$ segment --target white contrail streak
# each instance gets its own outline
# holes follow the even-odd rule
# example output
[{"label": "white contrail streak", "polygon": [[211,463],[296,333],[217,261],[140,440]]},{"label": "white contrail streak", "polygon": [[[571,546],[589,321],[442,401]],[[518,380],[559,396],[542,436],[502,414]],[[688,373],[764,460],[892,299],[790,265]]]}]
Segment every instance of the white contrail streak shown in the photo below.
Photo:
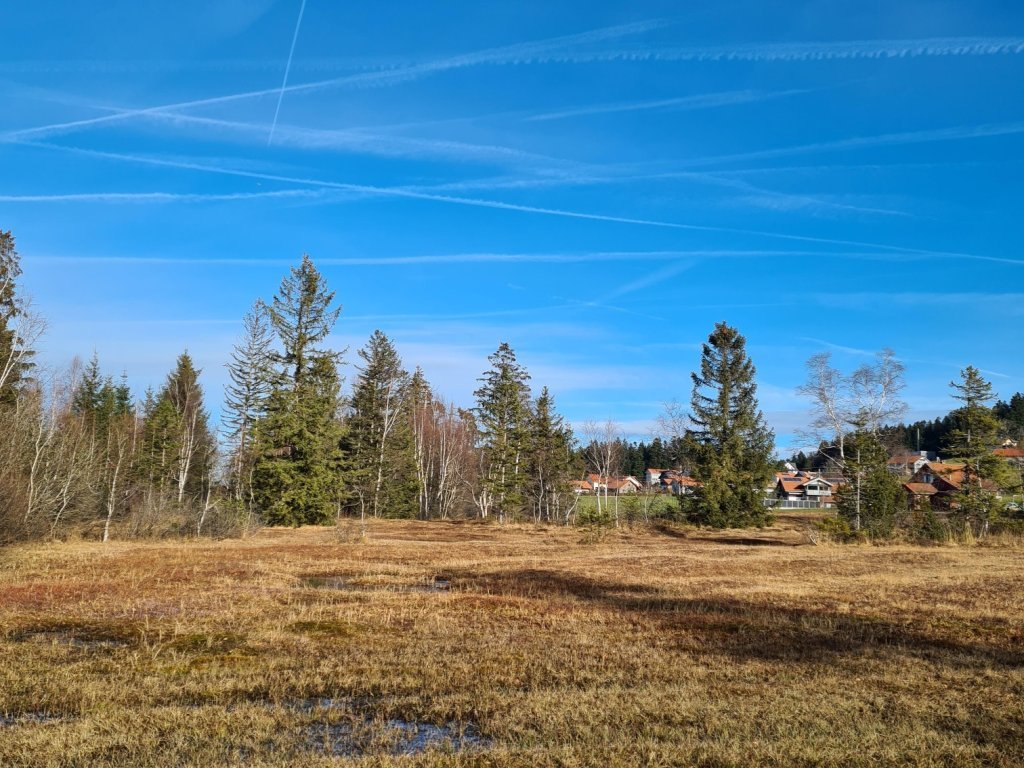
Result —
[{"label": "white contrail streak", "polygon": [[272,143],[285,91],[297,41],[306,3],[306,0],[301,0],[300,10],[294,31],[290,49],[285,68],[281,89],[279,93],[274,115],[267,142],[268,148]]},{"label": "white contrail streak", "polygon": [[265,198],[316,198],[322,196],[322,192],[314,190],[281,190],[264,192],[211,194],[197,193],[141,192],[114,192],[18,195],[0,194],[0,202],[9,203],[48,203],[71,202],[102,203],[171,203],[175,202],[190,203],[251,200]]},{"label": "white contrail streak", "polygon": [[644,32],[662,25],[661,21],[646,21],[593,30],[586,32],[483,50],[389,70],[375,71],[272,89],[264,89],[193,100],[133,110],[118,111],[112,114],[12,131],[0,134],[0,141],[11,142],[70,132],[83,128],[125,121],[137,116],[142,116],[263,97],[284,93],[305,93],[339,87],[377,87],[397,84],[441,72],[485,64],[507,64],[524,63],[555,50]]},{"label": "white contrail streak", "polygon": [[434,194],[400,187],[385,187],[280,175],[240,169],[206,165],[201,163],[157,158],[35,142],[23,142],[24,145],[68,152],[93,157],[99,157],[162,167],[177,168],[244,178],[265,180],[351,192],[365,195],[422,200],[474,207],[513,211],[575,219],[646,226],[688,231],[713,232],[761,237],[798,242],[880,249],[895,253],[930,254],[935,252],[908,247],[860,241],[836,239],[749,229],[703,225],[610,215],[525,205],[493,200]]},{"label": "white contrail streak", "polygon": [[533,115],[524,119],[528,122],[557,120],[574,117],[645,110],[674,108],[684,110],[695,110],[755,102],[799,94],[808,93],[810,89],[791,89],[777,92],[761,92],[748,90],[723,92],[647,101],[610,103]]},{"label": "white contrail streak", "polygon": [[792,62],[855,59],[886,59],[955,56],[985,56],[1018,54],[1024,52],[1024,37],[955,37],[916,39],[783,43],[777,44],[756,44],[733,46],[625,49],[543,55],[534,58],[531,63],[588,63],[598,61],[692,61],[727,62],[731,61]]}]

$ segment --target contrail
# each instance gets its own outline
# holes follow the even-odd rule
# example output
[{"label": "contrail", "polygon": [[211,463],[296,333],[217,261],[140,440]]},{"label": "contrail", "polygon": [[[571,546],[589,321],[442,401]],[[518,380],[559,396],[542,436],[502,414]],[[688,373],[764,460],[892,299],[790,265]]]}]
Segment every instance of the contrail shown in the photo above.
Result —
[{"label": "contrail", "polygon": [[427,193],[401,187],[387,187],[257,172],[234,168],[215,166],[194,162],[126,154],[39,142],[20,142],[25,146],[29,146],[162,167],[169,167],[246,178],[274,181],[282,183],[331,189],[366,195],[421,200],[466,206],[519,212],[583,220],[617,223],[678,230],[748,235],[798,242],[873,248],[896,253],[933,255],[937,252],[915,248],[879,243],[828,238],[751,229],[705,225],[611,215],[511,203],[496,200]]},{"label": "contrail", "polygon": [[271,89],[263,89],[192,100],[132,110],[118,111],[112,114],[10,131],[0,134],[0,142],[9,142],[70,132],[90,126],[120,122],[136,117],[263,97],[277,94],[281,91],[288,93],[309,93],[329,88],[350,87],[375,87],[393,85],[442,72],[486,64],[510,64],[525,63],[552,51],[648,31],[663,24],[657,20],[608,27],[574,34],[494,48],[432,60],[418,64],[381,71],[375,71]]},{"label": "contrail", "polygon": [[275,111],[267,142],[268,148],[272,143],[284,95],[293,58],[304,10],[306,4],[306,0],[301,0],[301,4],[285,69],[282,85],[279,93]]}]

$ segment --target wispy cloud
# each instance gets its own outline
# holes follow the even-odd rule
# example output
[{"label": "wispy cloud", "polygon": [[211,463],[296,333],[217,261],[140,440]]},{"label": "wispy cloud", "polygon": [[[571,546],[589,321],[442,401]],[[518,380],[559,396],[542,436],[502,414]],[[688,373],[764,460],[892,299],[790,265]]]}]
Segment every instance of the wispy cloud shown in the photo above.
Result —
[{"label": "wispy cloud", "polygon": [[[415,138],[389,133],[387,129],[375,130],[364,128],[334,129],[316,129],[277,124],[274,135],[274,144],[307,150],[331,150],[394,157],[435,157],[470,162],[543,167],[572,166],[576,164],[556,158],[510,147],[449,140]],[[144,119],[177,125],[192,126],[210,131],[229,132],[254,141],[262,141],[269,127],[264,124],[234,121],[190,115],[174,112],[157,112],[145,115]]]},{"label": "wispy cloud", "polygon": [[306,4],[306,0],[301,0],[299,12],[294,31],[288,56],[286,62],[281,88],[278,97],[276,106],[267,141],[268,147],[272,144],[286,88],[301,24]]},{"label": "wispy cloud", "polygon": [[112,192],[14,195],[0,194],[0,202],[13,203],[57,203],[64,202],[77,203],[81,202],[90,203],[200,203],[226,201],[241,201],[265,198],[317,198],[322,196],[322,190],[284,190],[260,192],[244,192],[217,194],[213,193],[131,192]]},{"label": "wispy cloud", "polygon": [[604,296],[603,301],[611,300],[640,291],[653,285],[660,284],[673,277],[693,267],[699,262],[695,259],[690,259],[668,264],[661,264],[649,270],[647,274],[635,280],[623,285]]},{"label": "wispy cloud", "polygon": [[705,109],[756,102],[793,95],[807,93],[810,89],[791,89],[782,91],[769,92],[744,90],[694,95],[674,98],[642,101],[609,103],[532,115],[525,118],[526,121],[547,121],[602,114],[663,109],[692,110]]},{"label": "wispy cloud", "polygon": [[24,145],[113,160],[269,181],[343,191],[365,195],[420,200],[581,220],[700,232],[711,232],[760,237],[801,243],[874,249],[893,253],[940,257],[961,257],[993,261],[993,257],[948,253],[883,243],[878,243],[740,228],[705,225],[534,206],[487,199],[435,194],[402,187],[385,187],[266,173],[182,160],[111,152],[37,142],[22,142]]},{"label": "wispy cloud", "polygon": [[101,116],[10,131],[0,134],[0,141],[10,142],[62,134],[100,125],[122,122],[136,117],[196,108],[284,94],[310,93],[333,88],[364,88],[392,86],[443,72],[487,64],[508,64],[529,62],[540,56],[573,47],[646,32],[663,25],[663,21],[651,20],[602,28],[580,33],[515,44],[432,60],[414,65],[379,71],[364,72],[346,76],[270,89],[262,89],[180,102],[133,110],[124,110]]},{"label": "wispy cloud", "polygon": [[748,152],[714,156],[683,161],[684,165],[692,167],[739,161],[755,160],[798,155],[874,147],[975,139],[1024,133],[1024,122],[1008,122],[884,134],[858,137]]}]

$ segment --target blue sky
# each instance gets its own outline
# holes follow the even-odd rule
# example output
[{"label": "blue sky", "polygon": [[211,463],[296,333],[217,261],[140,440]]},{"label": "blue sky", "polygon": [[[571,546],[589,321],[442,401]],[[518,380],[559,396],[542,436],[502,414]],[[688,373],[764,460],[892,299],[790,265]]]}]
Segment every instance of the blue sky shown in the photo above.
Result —
[{"label": "blue sky", "polygon": [[419,364],[441,393],[465,406],[499,341],[511,343],[539,386],[547,384],[570,422],[615,419],[630,436],[647,437],[665,400],[687,401],[701,342],[720,319],[741,329],[758,370],[761,403],[785,451],[806,409],[793,392],[810,354],[831,349],[838,367],[851,369],[885,346],[906,363],[910,417],[933,417],[949,410],[948,383],[968,363],[984,369],[1003,398],[1024,387],[1019,337],[1024,313],[1021,169],[1024,145],[1024,5],[972,1],[631,3],[471,2],[328,3],[323,0],[203,0],[84,3],[42,1],[7,7],[0,70],[0,227],[14,231],[23,260],[24,286],[49,322],[40,357],[54,366],[96,350],[106,371],[126,370],[136,391],[158,383],[185,347],[202,368],[212,411],[218,409],[228,351],[254,298],[270,298],[289,265],[310,253],[345,306],[333,343],[354,353],[376,327],[394,337],[409,368]]}]

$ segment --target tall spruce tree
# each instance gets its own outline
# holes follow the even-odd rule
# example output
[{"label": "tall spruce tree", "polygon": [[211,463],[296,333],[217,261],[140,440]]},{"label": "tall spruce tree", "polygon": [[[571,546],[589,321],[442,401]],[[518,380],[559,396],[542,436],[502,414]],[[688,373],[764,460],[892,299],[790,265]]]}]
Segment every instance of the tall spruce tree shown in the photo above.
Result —
[{"label": "tall spruce tree", "polygon": [[527,492],[535,519],[551,522],[560,520],[566,501],[566,495],[575,467],[574,454],[575,440],[571,430],[556,411],[554,400],[545,386],[535,402],[530,415],[527,470],[528,479]]},{"label": "tall spruce tree", "polygon": [[21,274],[20,259],[13,234],[9,231],[0,231],[0,406],[14,404],[21,383],[33,366],[31,361],[34,353],[28,346],[30,339],[25,335],[34,335],[25,326],[25,308],[17,293],[17,280]]},{"label": "tall spruce tree", "polygon": [[252,492],[257,507],[271,524],[285,525],[320,524],[330,522],[337,515],[342,487],[340,442],[342,433],[339,411],[341,382],[337,368],[341,353],[317,347],[329,335],[341,309],[332,307],[334,295],[308,255],[304,255],[301,263],[285,277],[269,308],[270,322],[277,334],[281,349],[273,356],[278,368],[266,405],[266,416],[258,424],[257,457],[253,471]]},{"label": "tall spruce tree", "polygon": [[418,483],[412,420],[411,379],[402,366],[397,350],[385,334],[378,329],[358,353],[363,362],[353,388],[350,418],[347,427],[346,442],[350,472],[349,497],[361,514],[369,514],[375,517],[416,517],[418,509]]},{"label": "tall spruce tree", "polygon": [[480,480],[480,492],[483,496],[481,509],[494,509],[500,522],[516,516],[523,506],[526,451],[529,434],[530,401],[529,376],[525,369],[518,363],[514,351],[504,341],[488,359],[492,366],[479,380],[482,384],[474,393],[477,400],[476,414],[484,466]]},{"label": "tall spruce tree", "polygon": [[254,461],[255,429],[259,421],[266,413],[267,401],[274,383],[274,373],[272,353],[273,338],[268,323],[267,307],[258,300],[243,319],[243,334],[232,350],[231,362],[227,364],[229,381],[225,388],[225,424],[229,430],[228,436],[231,446],[229,480],[230,490],[236,500],[250,500],[251,473]]},{"label": "tall spruce tree", "polygon": [[772,474],[773,464],[771,457],[774,437],[758,407],[756,395],[755,369],[745,350],[745,338],[735,329],[720,321],[702,348],[700,371],[692,374],[693,388],[691,403],[693,428],[687,434],[688,451],[692,458],[692,475],[702,484],[691,499],[692,515],[697,522],[719,528],[732,527],[763,526],[771,521],[771,514],[763,503],[764,489]]}]

